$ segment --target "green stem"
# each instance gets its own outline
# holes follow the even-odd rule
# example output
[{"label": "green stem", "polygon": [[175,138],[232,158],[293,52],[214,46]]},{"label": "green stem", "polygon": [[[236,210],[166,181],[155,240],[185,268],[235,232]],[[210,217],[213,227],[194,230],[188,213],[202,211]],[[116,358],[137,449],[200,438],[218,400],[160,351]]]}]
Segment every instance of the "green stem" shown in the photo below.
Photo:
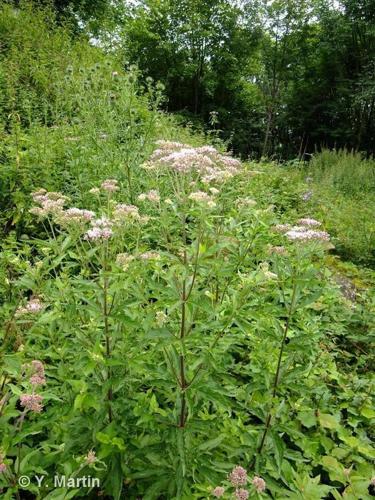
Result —
[{"label": "green stem", "polygon": [[[108,305],[108,293],[109,281],[107,273],[107,246],[104,250],[103,261],[103,270],[104,274],[103,285],[103,305],[104,327],[105,339],[106,355],[107,363],[111,357],[110,328],[109,327],[109,317],[110,311]],[[108,410],[108,414],[109,422],[112,422],[113,418],[112,407],[113,392],[111,384],[112,372],[110,366],[107,366],[107,383],[110,384],[107,392]]]},{"label": "green stem", "polygon": [[[297,287],[296,279],[294,281],[291,301],[290,305],[287,318],[285,325],[279,352],[278,361],[273,384],[272,395],[272,400],[276,397],[278,386],[280,379],[280,373],[282,361],[282,358],[285,346],[285,342],[287,337],[290,325],[290,321],[293,313]],[[272,417],[272,407],[268,413],[266,420],[265,428],[259,445],[257,450],[257,454],[260,455],[264,446],[265,442],[269,429],[271,425]]]},{"label": "green stem", "polygon": [[[187,299],[186,288],[186,278],[184,277],[182,286],[181,307],[181,317],[180,338],[182,351],[179,357],[179,371],[181,403],[181,405],[178,425],[181,429],[185,427],[186,417],[186,397],[185,393],[186,385],[185,362],[184,343],[186,321],[186,303]],[[186,267],[186,247],[184,250],[184,263]],[[185,218],[184,220],[184,226],[185,224]],[[185,228],[184,233],[185,235]]]}]

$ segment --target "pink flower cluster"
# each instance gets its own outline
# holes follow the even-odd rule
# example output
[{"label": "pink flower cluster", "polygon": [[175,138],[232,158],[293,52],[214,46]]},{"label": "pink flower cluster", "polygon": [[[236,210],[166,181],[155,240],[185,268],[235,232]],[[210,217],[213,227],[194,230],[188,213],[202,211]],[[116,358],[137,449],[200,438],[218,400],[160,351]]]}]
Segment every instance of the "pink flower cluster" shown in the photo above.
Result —
[{"label": "pink flower cluster", "polygon": [[43,409],[43,403],[42,405],[43,398],[41,395],[33,393],[34,394],[24,394],[20,396],[20,404],[26,409],[36,413],[40,413]]},{"label": "pink flower cluster", "polygon": [[160,258],[160,254],[157,252],[152,251],[148,251],[139,255],[139,258],[142,260],[159,260]]},{"label": "pink flower cluster", "polygon": [[246,469],[240,466],[235,466],[231,472],[228,476],[228,480],[232,483],[232,485],[236,487],[244,485],[246,485],[248,480],[247,473]]},{"label": "pink flower cluster", "polygon": [[[140,215],[138,207],[132,205],[118,204],[113,208],[112,221],[107,217],[95,218],[96,215],[94,211],[74,207],[64,210],[63,206],[68,198],[59,193],[48,193],[45,189],[41,189],[32,194],[34,201],[42,205],[41,207],[34,207],[30,212],[43,216],[52,215],[56,223],[63,227],[69,227],[76,226],[84,232],[83,239],[90,241],[104,241],[110,239],[113,235],[113,227],[124,221],[136,221],[140,223],[148,223],[149,217]],[[107,179],[101,183],[101,188],[108,192],[113,192],[119,189],[117,180],[113,179]],[[151,190],[145,196],[151,201],[159,201],[160,197],[157,191]],[[27,312],[35,312],[32,303],[26,308],[20,308],[17,314],[23,314]],[[100,194],[100,188],[93,188],[89,192]],[[82,225],[91,223],[91,228],[88,228]]]},{"label": "pink flower cluster", "polygon": [[204,204],[211,208],[215,207],[216,205],[212,197],[205,192],[201,191],[196,191],[198,192],[194,192],[189,195],[189,199],[201,204]]},{"label": "pink flower cluster", "polygon": [[7,469],[7,465],[4,462],[5,457],[3,453],[0,452],[0,473],[5,473]]},{"label": "pink flower cluster", "polygon": [[302,218],[298,220],[297,223],[298,224],[302,226],[307,226],[316,227],[321,226],[321,222],[318,221],[312,218]]},{"label": "pink flower cluster", "polygon": [[61,225],[73,223],[75,224],[80,223],[90,222],[95,216],[95,212],[89,210],[73,207],[61,212],[62,213],[58,214],[57,220]]},{"label": "pink flower cluster", "polygon": [[63,226],[74,225],[90,222],[95,216],[95,212],[85,209],[81,209],[74,207],[64,210],[64,206],[69,198],[57,192],[47,192],[44,188],[32,193],[33,200],[41,206],[30,209],[30,213],[43,218],[50,216],[52,216],[57,223]]},{"label": "pink flower cluster", "polygon": [[[234,495],[235,500],[247,500],[250,494],[249,491],[243,488],[248,482],[247,470],[240,466],[235,466],[231,472],[228,476],[228,479],[233,487],[235,488]],[[255,476],[251,482],[256,491],[256,492],[260,493],[264,492],[266,488],[266,484],[264,480],[259,476]],[[220,486],[216,486],[212,491],[212,495],[217,498],[223,497],[225,491],[224,487]]]},{"label": "pink flower cluster", "polygon": [[29,314],[36,314],[43,310],[44,306],[42,302],[37,298],[33,298],[29,300],[25,306],[18,307],[15,314],[17,317]]},{"label": "pink flower cluster", "polygon": [[129,266],[130,262],[131,262],[134,260],[134,256],[130,255],[132,254],[125,253],[121,253],[117,255],[116,259],[116,263],[124,270],[126,270]]},{"label": "pink flower cluster", "polygon": [[294,226],[293,228],[285,233],[285,234],[289,240],[296,241],[306,242],[311,241],[329,241],[330,237],[328,233],[324,231],[319,231],[308,229],[302,226]]},{"label": "pink flower cluster", "polygon": [[138,200],[140,201],[144,201],[147,200],[154,203],[158,203],[160,200],[160,196],[158,191],[156,190],[150,190],[150,191],[146,193],[142,193],[138,196]]},{"label": "pink flower cluster", "polygon": [[308,242],[311,241],[318,241],[322,242],[330,240],[330,236],[327,232],[314,229],[310,229],[313,227],[315,228],[320,226],[322,224],[320,222],[312,218],[302,218],[297,221],[299,225],[295,226],[291,226],[290,224],[279,224],[273,227],[275,232],[284,233],[287,238],[292,241]]},{"label": "pink flower cluster", "polygon": [[236,500],[247,500],[249,497],[249,491],[241,488],[235,490],[235,496]]},{"label": "pink flower cluster", "polygon": [[101,188],[109,193],[111,193],[119,190],[118,181],[115,179],[105,179],[101,184]]},{"label": "pink flower cluster", "polygon": [[252,481],[252,483],[255,488],[257,492],[262,493],[266,488],[266,484],[264,480],[260,477],[259,476],[255,476]]},{"label": "pink flower cluster", "polygon": [[97,460],[97,458],[95,452],[96,451],[90,450],[87,454],[85,458],[85,461],[87,465],[91,465],[94,464]]},{"label": "pink flower cluster", "polygon": [[45,375],[44,366],[42,362],[38,360],[33,360],[30,365],[26,366],[31,369],[32,374],[29,381],[33,387],[35,387],[39,385],[44,385],[46,382]]},{"label": "pink flower cluster", "polygon": [[113,224],[107,217],[103,217],[98,219],[91,221],[92,229],[90,229],[85,233],[84,238],[85,240],[94,241],[102,241],[107,240],[114,234],[111,228]]},{"label": "pink flower cluster", "polygon": [[116,220],[129,219],[138,220],[140,219],[139,208],[133,205],[119,204],[117,204],[114,209],[113,215]]},{"label": "pink flower cluster", "polygon": [[214,497],[219,498],[223,496],[225,492],[225,491],[224,487],[218,486],[214,488],[212,492],[213,496],[216,496]]},{"label": "pink flower cluster", "polygon": [[37,203],[41,206],[31,208],[29,212],[33,214],[43,218],[52,215],[58,215],[63,211],[63,207],[69,198],[65,196],[58,192],[48,192],[44,189],[40,189],[32,193],[32,197],[35,203]]},{"label": "pink flower cluster", "polygon": [[186,173],[194,171],[198,173],[202,176],[202,181],[206,183],[215,182],[221,182],[239,173],[241,168],[241,163],[237,160],[228,155],[221,154],[212,146],[193,147],[182,143],[166,141],[157,141],[158,148],[154,151],[145,167],[150,169],[162,167],[165,167],[180,173]]},{"label": "pink flower cluster", "polygon": [[30,372],[30,377],[29,381],[32,386],[32,394],[22,394],[20,397],[20,404],[26,409],[33,412],[38,413],[42,412],[43,406],[42,404],[43,398],[41,395],[35,393],[35,388],[46,383],[44,366],[42,362],[38,360],[33,360],[30,364],[24,365],[25,369]]}]

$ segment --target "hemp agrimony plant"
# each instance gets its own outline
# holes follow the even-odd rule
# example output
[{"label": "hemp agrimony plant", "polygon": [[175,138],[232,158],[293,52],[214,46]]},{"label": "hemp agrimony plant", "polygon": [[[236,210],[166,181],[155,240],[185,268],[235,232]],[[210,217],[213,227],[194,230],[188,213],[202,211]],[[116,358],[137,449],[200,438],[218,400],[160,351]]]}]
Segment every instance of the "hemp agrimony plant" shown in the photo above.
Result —
[{"label": "hemp agrimony plant", "polygon": [[[251,494],[264,495],[269,481],[270,455],[275,449],[276,467],[282,469],[284,448],[280,428],[285,417],[287,393],[297,377],[308,377],[321,355],[312,336],[309,340],[300,325],[306,307],[318,299],[322,292],[314,262],[330,238],[314,219],[301,219],[296,226],[278,225],[270,229],[275,220],[272,210],[258,209],[255,200],[243,194],[251,178],[238,161],[209,146],[195,147],[163,140],[145,164],[137,186],[110,177],[89,188],[87,208],[69,207],[71,200],[64,194],[40,189],[31,194],[36,205],[30,210],[43,227],[46,237],[34,243],[43,259],[29,269],[18,285],[20,292],[26,290],[30,300],[21,299],[11,322],[26,335],[30,325],[21,321],[22,314],[40,314],[40,320],[32,327],[37,333],[30,352],[39,352],[48,344],[45,362],[55,391],[54,379],[60,380],[56,401],[51,392],[47,410],[60,422],[51,432],[55,456],[75,478],[85,466],[94,465],[103,480],[102,489],[118,498],[123,494],[154,497],[185,498],[192,494],[195,477],[203,472],[206,484],[194,486],[207,495],[247,498]],[[20,403],[38,408],[42,403],[38,393],[30,392]],[[4,447],[3,464],[12,456]],[[21,458],[25,453],[22,443],[16,446]],[[255,473],[250,482],[246,469]],[[237,200],[228,204],[229,195]],[[10,381],[3,379],[2,388]]]}]

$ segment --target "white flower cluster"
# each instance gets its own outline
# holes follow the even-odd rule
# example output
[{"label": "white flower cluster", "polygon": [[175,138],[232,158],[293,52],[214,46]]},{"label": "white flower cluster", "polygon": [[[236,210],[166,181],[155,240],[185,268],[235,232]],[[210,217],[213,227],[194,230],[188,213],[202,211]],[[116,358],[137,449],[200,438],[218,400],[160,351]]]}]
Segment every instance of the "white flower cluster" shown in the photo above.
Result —
[{"label": "white flower cluster", "polygon": [[34,202],[40,205],[39,207],[32,207],[29,212],[42,218],[48,217],[49,215],[53,216],[61,214],[64,206],[68,199],[69,198],[58,192],[48,192],[44,189],[40,189],[37,191],[32,193],[32,197]]},{"label": "white flower cluster", "polygon": [[288,239],[295,241],[329,241],[330,237],[328,233],[324,231],[319,231],[308,229],[305,227],[295,226],[290,230],[285,233]]},{"label": "white flower cluster", "polygon": [[163,168],[168,168],[180,173],[187,173],[193,171],[198,172],[201,176],[203,182],[208,184],[212,182],[222,182],[232,177],[240,172],[241,166],[240,161],[228,155],[219,153],[215,148],[211,146],[193,147],[182,143],[166,141],[157,141],[158,148],[152,154],[149,161],[143,167],[147,169]]},{"label": "white flower cluster", "polygon": [[206,205],[210,208],[215,208],[216,204],[211,196],[205,192],[201,191],[196,191],[198,192],[194,192],[189,195],[189,199],[198,203]]},{"label": "white flower cluster", "polygon": [[140,201],[144,201],[147,200],[153,203],[158,203],[160,200],[160,196],[158,191],[156,190],[150,190],[150,191],[146,193],[142,193],[138,196],[138,200]]},{"label": "white flower cluster", "polygon": [[118,181],[115,179],[106,179],[106,180],[102,182],[101,187],[103,190],[109,192],[107,193],[111,193],[119,190]]},{"label": "white flower cluster", "polygon": [[33,298],[28,301],[26,305],[18,307],[15,314],[17,317],[26,315],[31,314],[36,314],[40,312],[44,309],[44,304],[37,298]]},{"label": "white flower cluster", "polygon": [[285,235],[289,240],[294,241],[306,242],[311,241],[317,241],[326,242],[330,241],[330,236],[327,232],[310,228],[316,228],[322,225],[320,222],[312,218],[302,218],[297,221],[299,225],[293,226],[289,224],[279,224],[274,227],[274,231],[285,234]]},{"label": "white flower cluster", "polygon": [[93,227],[86,232],[83,238],[90,241],[103,240],[108,240],[113,234],[111,227],[114,224],[107,218],[102,216],[102,218],[91,221]]}]

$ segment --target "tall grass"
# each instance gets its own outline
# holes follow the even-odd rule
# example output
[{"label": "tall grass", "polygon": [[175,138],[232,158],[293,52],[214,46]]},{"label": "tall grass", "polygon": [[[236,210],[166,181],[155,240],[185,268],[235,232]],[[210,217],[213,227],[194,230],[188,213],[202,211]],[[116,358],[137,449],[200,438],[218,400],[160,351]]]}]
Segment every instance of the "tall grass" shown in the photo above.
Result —
[{"label": "tall grass", "polygon": [[370,193],[375,194],[375,160],[371,159],[364,159],[361,153],[357,153],[344,150],[334,151],[328,150],[324,150],[319,154],[314,156],[311,161],[310,167],[316,181],[326,186],[330,186],[338,191],[351,196],[363,196],[364,193]]},{"label": "tall grass", "polygon": [[338,151],[331,151],[325,150],[313,157],[307,167],[308,173],[303,168],[303,176],[307,178],[312,197],[310,201],[306,203],[306,208],[313,209],[316,216],[321,218],[330,232],[335,237],[334,241],[337,253],[343,258],[362,265],[375,266],[375,224],[374,220],[375,206],[375,159],[364,159],[361,154],[344,150]]}]

